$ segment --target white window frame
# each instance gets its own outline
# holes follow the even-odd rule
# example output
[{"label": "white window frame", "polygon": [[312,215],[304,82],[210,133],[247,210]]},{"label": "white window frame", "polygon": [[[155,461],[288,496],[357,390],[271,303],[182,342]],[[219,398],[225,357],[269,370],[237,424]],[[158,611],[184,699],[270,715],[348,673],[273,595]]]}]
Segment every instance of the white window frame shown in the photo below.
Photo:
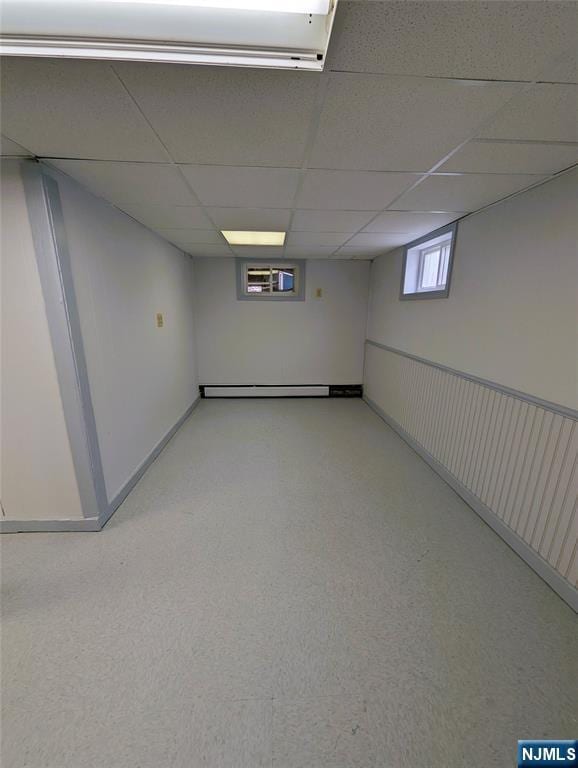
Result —
[{"label": "white window frame", "polygon": [[[454,222],[409,243],[404,248],[399,300],[407,300],[441,298],[447,298],[449,294],[457,230],[457,222]],[[438,265],[437,285],[429,287],[423,287],[423,276],[425,260],[428,254],[435,250],[440,250],[440,259]],[[449,245],[445,282],[441,282],[445,261],[443,254],[444,245]],[[413,276],[407,279],[408,269],[413,269]],[[408,290],[408,280],[414,285]]]},{"label": "white window frame", "polygon": [[[437,244],[420,250],[419,257],[419,263],[417,283],[417,292],[439,291],[444,289],[447,281],[447,268],[445,269],[446,275],[446,280],[442,279],[445,264],[444,251],[447,246],[451,250],[451,238]],[[423,286],[423,277],[425,262],[428,255],[434,252],[439,252],[440,255],[438,263],[436,283],[434,286]],[[449,265],[449,251],[448,253],[448,267]]]},{"label": "white window frame", "polygon": [[[238,300],[259,301],[301,301],[305,299],[305,260],[291,260],[247,259],[238,258],[236,262],[237,274],[237,296]],[[249,292],[248,275],[249,269],[262,269],[277,270],[294,269],[294,283],[293,290],[285,292]],[[272,287],[272,274],[268,283]]]}]

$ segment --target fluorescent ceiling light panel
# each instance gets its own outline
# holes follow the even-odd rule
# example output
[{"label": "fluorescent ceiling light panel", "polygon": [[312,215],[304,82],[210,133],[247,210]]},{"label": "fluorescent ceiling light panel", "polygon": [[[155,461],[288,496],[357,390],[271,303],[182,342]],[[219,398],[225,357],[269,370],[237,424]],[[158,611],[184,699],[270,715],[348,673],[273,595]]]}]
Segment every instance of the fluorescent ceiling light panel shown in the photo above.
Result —
[{"label": "fluorescent ceiling light panel", "polygon": [[243,245],[266,246],[283,246],[286,234],[285,232],[263,231],[227,231],[223,230],[222,234],[230,245]]},{"label": "fluorescent ceiling light panel", "polygon": [[164,62],[248,67],[322,70],[333,24],[337,0],[0,0],[2,7],[2,24],[0,32],[0,55]]},{"label": "fluorescent ceiling light panel", "polygon": [[[198,7],[216,9],[286,13],[302,13],[320,15],[325,15],[329,13],[331,0],[94,0],[98,2],[109,2],[181,6]],[[79,2],[79,0],[69,0],[69,2]],[[52,0],[43,0],[47,3]]]}]

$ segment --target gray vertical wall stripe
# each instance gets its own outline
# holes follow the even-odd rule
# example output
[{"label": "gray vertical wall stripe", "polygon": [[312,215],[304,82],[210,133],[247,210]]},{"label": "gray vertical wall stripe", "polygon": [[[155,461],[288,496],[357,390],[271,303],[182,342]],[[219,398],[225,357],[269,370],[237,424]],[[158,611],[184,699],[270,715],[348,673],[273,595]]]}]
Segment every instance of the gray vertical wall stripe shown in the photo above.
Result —
[{"label": "gray vertical wall stripe", "polygon": [[93,480],[101,518],[108,503],[91,393],[79,315],[73,281],[69,250],[64,223],[63,213],[57,181],[43,173],[42,178],[48,201],[48,207],[60,271],[64,298],[67,308],[72,349],[83,410],[83,414]]},{"label": "gray vertical wall stripe", "polygon": [[578,611],[578,458],[578,432],[576,412],[455,371],[368,341],[365,358],[364,391],[368,400],[444,477],[491,525]]},{"label": "gray vertical wall stripe", "polygon": [[84,406],[80,383],[82,372],[78,365],[73,328],[76,321],[76,310],[74,302],[71,304],[66,286],[68,279],[65,275],[60,261],[62,254],[59,250],[51,205],[54,201],[54,190],[43,175],[40,166],[33,161],[23,161],[21,169],[34,246],[61,395],[65,419],[84,518],[98,519],[103,499],[94,474],[93,458],[86,428]]}]

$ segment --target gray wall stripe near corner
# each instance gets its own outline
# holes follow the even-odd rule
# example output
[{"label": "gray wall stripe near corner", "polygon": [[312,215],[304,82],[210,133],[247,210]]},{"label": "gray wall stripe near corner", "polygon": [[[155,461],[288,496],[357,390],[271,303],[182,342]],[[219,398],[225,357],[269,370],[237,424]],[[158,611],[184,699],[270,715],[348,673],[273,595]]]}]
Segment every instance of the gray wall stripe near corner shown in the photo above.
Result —
[{"label": "gray wall stripe near corner", "polygon": [[[62,210],[58,206],[56,217],[53,208],[58,196],[58,189],[53,187],[44,176],[40,165],[34,161],[26,160],[20,164],[34,246],[59,385],[65,421],[70,442],[75,473],[84,517],[90,519],[98,518],[107,499],[103,494],[103,484],[95,477],[94,464],[94,449],[90,442],[86,422],[86,411],[81,382],[83,373],[77,352],[80,331],[74,297],[71,291],[72,280],[67,259],[62,260],[62,223],[57,222]],[[97,454],[96,461],[98,467],[101,456]],[[47,521],[38,521],[38,525],[45,525]]]},{"label": "gray wall stripe near corner", "polygon": [[99,507],[99,517],[101,519],[107,507],[107,496],[100,449],[90,387],[79,313],[76,298],[69,251],[59,190],[56,180],[43,173],[43,181],[47,197],[58,262],[60,269],[64,298],[67,309],[73,357],[76,368],[92,471],[92,475]]},{"label": "gray wall stripe near corner", "polygon": [[[364,400],[371,409],[409,445],[500,537],[518,555],[578,614],[578,591],[566,580],[545,560],[527,544],[472,493],[446,470],[447,469],[405,431],[397,422],[390,417],[373,401],[364,395]],[[428,362],[417,358],[418,362]],[[396,351],[383,347],[389,351]],[[374,344],[379,347],[383,345]]]},{"label": "gray wall stripe near corner", "polygon": [[537,406],[554,412],[571,419],[578,421],[578,410],[542,399],[538,397],[520,391],[474,375],[466,373],[390,346],[379,343],[370,339],[366,339],[365,343],[384,350],[438,369],[459,377],[466,380],[471,381],[494,390],[530,403]]}]

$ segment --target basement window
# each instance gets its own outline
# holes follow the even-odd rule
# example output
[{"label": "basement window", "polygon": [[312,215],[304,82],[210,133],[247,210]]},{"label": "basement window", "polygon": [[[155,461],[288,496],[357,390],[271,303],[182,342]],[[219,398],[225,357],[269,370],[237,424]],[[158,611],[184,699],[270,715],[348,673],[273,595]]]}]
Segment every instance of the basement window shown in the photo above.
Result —
[{"label": "basement window", "polygon": [[269,261],[237,259],[237,298],[241,300],[275,300],[304,300],[304,289],[305,267],[302,261],[280,262],[269,262]]},{"label": "basement window", "polygon": [[453,223],[406,245],[404,251],[400,299],[446,298],[449,293],[450,282],[457,223]]}]

